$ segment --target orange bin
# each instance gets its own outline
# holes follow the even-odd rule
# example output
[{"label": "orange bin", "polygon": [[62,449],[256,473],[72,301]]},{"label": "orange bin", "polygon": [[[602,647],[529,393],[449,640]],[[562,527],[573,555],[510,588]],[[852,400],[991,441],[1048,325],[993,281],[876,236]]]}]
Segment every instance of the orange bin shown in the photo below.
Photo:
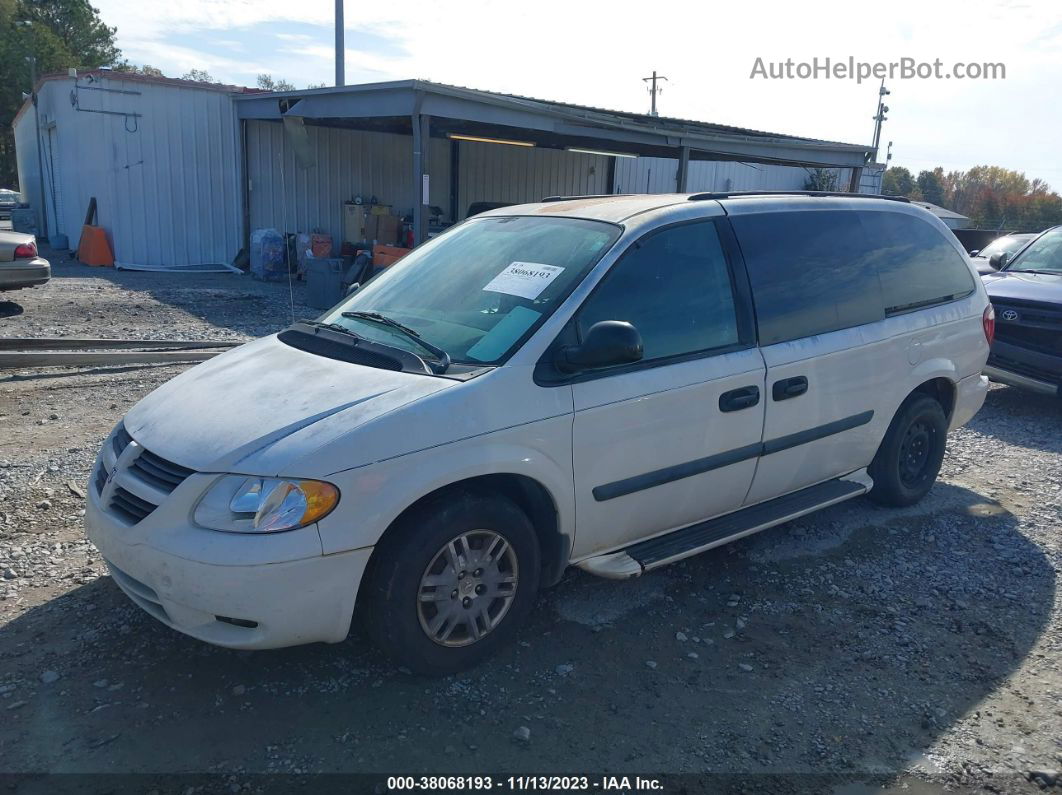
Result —
[{"label": "orange bin", "polygon": [[99,226],[85,225],[82,231],[78,249],[78,259],[84,264],[92,266],[114,266],[114,257],[106,238],[105,230]]},{"label": "orange bin", "polygon": [[377,244],[373,246],[373,265],[379,267],[386,267],[392,265],[408,253],[411,249],[399,247]]}]

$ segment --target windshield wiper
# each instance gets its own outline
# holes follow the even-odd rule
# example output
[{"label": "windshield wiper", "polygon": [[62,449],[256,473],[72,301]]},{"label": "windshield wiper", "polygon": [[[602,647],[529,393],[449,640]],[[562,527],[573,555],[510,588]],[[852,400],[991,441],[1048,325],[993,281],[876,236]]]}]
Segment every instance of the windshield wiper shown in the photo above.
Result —
[{"label": "windshield wiper", "polygon": [[1062,270],[1031,269],[1006,269],[1005,272],[1014,273],[1027,273],[1053,275],[1062,275]]},{"label": "windshield wiper", "polygon": [[401,332],[415,343],[434,355],[439,361],[439,373],[446,372],[451,362],[448,352],[424,340],[418,332],[378,312],[372,311],[343,311],[342,317],[378,323]]}]

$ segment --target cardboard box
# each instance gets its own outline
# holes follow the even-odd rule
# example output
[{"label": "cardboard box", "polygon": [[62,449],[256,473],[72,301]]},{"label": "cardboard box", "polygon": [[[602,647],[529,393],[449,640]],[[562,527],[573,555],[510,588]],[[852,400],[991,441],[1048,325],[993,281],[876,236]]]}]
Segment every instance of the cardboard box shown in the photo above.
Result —
[{"label": "cardboard box", "polygon": [[401,226],[401,218],[394,215],[377,215],[373,217],[375,221],[376,233],[372,239],[377,241],[382,244],[387,245],[397,243]]},{"label": "cardboard box", "polygon": [[398,242],[401,226],[401,217],[390,214],[390,205],[376,205],[372,206],[343,203],[343,242],[357,243],[374,241],[385,244]]}]

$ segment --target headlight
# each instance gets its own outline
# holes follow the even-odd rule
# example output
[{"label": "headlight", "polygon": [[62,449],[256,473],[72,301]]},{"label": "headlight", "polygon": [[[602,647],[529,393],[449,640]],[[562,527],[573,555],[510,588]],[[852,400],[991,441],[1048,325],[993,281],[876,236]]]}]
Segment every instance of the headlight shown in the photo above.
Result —
[{"label": "headlight", "polygon": [[270,533],[296,529],[318,521],[334,509],[339,499],[339,490],[330,483],[314,480],[266,478],[251,478],[230,475],[220,478],[207,492],[197,505],[194,514],[194,521],[201,526],[222,531],[252,533]]}]

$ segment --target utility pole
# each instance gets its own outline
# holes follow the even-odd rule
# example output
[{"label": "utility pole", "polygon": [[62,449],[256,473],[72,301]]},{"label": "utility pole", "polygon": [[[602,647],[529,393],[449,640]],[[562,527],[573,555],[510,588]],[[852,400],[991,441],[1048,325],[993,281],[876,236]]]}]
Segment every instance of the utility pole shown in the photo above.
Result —
[{"label": "utility pole", "polygon": [[651,77],[647,77],[643,78],[643,82],[648,82],[652,84],[649,89],[651,96],[651,108],[650,115],[655,117],[659,115],[657,109],[657,94],[662,91],[662,87],[658,87],[658,81],[665,81],[669,79],[664,76],[658,76],[657,72],[654,70]]},{"label": "utility pole", "polygon": [[344,33],[344,0],[335,0],[335,85],[338,87],[345,85],[345,56]]},{"label": "utility pole", "polygon": [[884,104],[884,97],[891,93],[884,85],[884,79],[883,77],[879,90],[879,98],[876,116],[874,116],[875,124],[872,147],[876,161],[879,147],[882,123],[887,119],[886,113],[889,111],[889,107]]}]

